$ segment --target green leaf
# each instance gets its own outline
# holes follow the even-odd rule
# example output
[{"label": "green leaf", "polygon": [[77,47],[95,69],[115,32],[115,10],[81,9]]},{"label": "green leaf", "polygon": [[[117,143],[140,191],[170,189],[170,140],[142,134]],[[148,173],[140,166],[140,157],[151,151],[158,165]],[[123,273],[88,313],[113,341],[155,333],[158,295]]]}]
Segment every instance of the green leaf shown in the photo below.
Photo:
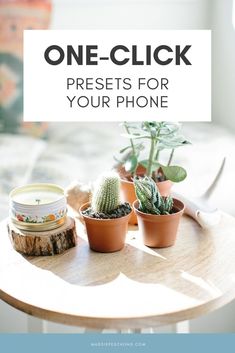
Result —
[{"label": "green leaf", "polygon": [[[158,161],[153,161],[152,166],[152,171],[154,171],[160,167],[161,166],[160,163],[156,162]],[[148,160],[143,160],[138,163],[143,166],[143,167],[147,169],[148,165]]]},{"label": "green leaf", "polygon": [[135,171],[137,167],[138,163],[138,160],[136,156],[134,155],[133,155],[126,161],[124,166],[126,171],[128,172],[132,172],[131,173]]},{"label": "green leaf", "polygon": [[161,165],[162,170],[164,174],[167,179],[173,182],[179,182],[183,181],[186,178],[187,174],[186,170],[183,168],[179,166],[165,166]]},{"label": "green leaf", "polygon": [[135,134],[129,134],[125,133],[120,135],[123,136],[121,137],[132,139],[140,139],[145,138],[149,139],[151,137],[147,135],[143,135],[137,134],[139,135]]},{"label": "green leaf", "polygon": [[139,124],[132,122],[123,122],[119,124],[119,126],[124,127],[131,129],[138,129],[140,128],[140,124]]},{"label": "green leaf", "polygon": [[164,137],[164,136],[159,139],[159,147],[161,147],[161,149],[174,149],[181,146],[190,144],[190,142],[186,140],[185,139],[183,136],[178,136]]},{"label": "green leaf", "polygon": [[122,153],[131,148],[133,147],[130,146],[128,146],[124,148],[119,151],[119,153]]},{"label": "green leaf", "polygon": [[147,168],[148,162],[148,160],[143,160],[138,163],[145,168]]}]

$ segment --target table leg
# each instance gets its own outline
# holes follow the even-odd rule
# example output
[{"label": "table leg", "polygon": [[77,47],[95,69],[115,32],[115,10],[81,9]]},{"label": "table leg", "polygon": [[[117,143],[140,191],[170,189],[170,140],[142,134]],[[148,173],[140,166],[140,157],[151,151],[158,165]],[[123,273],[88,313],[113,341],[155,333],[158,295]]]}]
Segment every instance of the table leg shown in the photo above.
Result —
[{"label": "table leg", "polygon": [[[48,332],[47,327],[47,321],[36,318],[32,316],[28,315],[27,318],[27,329],[28,333],[46,333]],[[119,331],[120,330],[101,330],[101,332],[106,333],[122,333],[126,334],[143,333],[155,333],[155,331],[151,328],[147,329],[123,329]],[[189,321],[182,321],[172,325],[172,332],[177,333],[182,333],[187,334],[185,333],[190,333],[190,330]],[[157,329],[156,332],[157,334]]]},{"label": "table leg", "polygon": [[153,328],[148,328],[146,329],[141,329],[140,331],[141,333],[150,334],[155,333]]},{"label": "table leg", "polygon": [[120,333],[120,331],[116,329],[104,329],[100,331],[102,332],[101,333],[107,334]]},{"label": "table leg", "polygon": [[172,324],[173,332],[178,333],[182,333],[187,334],[185,333],[190,333],[190,326],[189,321],[181,321],[183,322],[179,322],[173,325]]},{"label": "table leg", "polygon": [[137,333],[141,333],[141,329],[123,329],[119,332],[121,333],[128,334]]},{"label": "table leg", "polygon": [[27,315],[27,332],[30,333],[47,333],[47,321],[39,319],[29,315]]}]

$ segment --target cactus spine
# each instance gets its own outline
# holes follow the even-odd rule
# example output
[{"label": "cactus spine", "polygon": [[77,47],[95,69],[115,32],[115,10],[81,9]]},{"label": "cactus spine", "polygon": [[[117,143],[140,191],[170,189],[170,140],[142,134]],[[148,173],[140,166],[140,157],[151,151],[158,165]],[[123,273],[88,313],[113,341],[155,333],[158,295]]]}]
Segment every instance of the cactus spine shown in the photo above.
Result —
[{"label": "cactus spine", "polygon": [[146,176],[142,178],[136,177],[135,176],[134,181],[135,189],[137,198],[139,202],[139,210],[145,213],[153,214],[158,215],[166,215],[171,213],[173,206],[173,200],[170,196],[165,198],[161,196],[159,192],[156,184],[152,178]]},{"label": "cactus spine", "polygon": [[92,201],[91,205],[94,212],[107,214],[111,212],[117,208],[120,204],[120,179],[117,173],[113,172],[108,172],[110,173],[103,174],[98,180],[95,187],[92,197]]}]

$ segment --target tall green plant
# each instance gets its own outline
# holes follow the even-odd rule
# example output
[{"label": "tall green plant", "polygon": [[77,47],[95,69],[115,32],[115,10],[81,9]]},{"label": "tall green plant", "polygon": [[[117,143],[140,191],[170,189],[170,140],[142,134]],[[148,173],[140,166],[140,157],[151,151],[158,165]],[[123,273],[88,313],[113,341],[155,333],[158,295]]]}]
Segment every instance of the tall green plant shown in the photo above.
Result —
[{"label": "tall green plant", "polygon": [[[187,175],[186,170],[179,166],[172,165],[173,156],[176,148],[189,144],[189,143],[180,132],[181,127],[180,124],[171,122],[151,122],[145,121],[139,125],[135,125],[135,129],[134,133],[129,130],[124,136],[132,140],[133,145],[136,140],[145,141],[145,140],[149,141],[149,150],[148,159],[142,160],[141,161],[139,157],[140,153],[138,155],[137,166],[135,165],[134,174],[139,163],[146,168],[146,176],[152,176],[155,180],[155,175],[157,175],[161,172],[165,177],[165,178],[174,182],[179,182],[185,179]],[[170,151],[169,159],[166,165],[162,164],[159,159],[161,151],[166,150],[166,149]],[[145,144],[142,142],[142,147]]]}]

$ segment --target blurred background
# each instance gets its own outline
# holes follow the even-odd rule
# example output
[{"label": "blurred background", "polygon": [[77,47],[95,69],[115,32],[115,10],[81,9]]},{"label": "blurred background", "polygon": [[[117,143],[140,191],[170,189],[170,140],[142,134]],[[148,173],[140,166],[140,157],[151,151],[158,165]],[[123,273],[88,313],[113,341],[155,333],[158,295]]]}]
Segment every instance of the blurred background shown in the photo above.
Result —
[{"label": "blurred background", "polygon": [[[120,136],[121,128],[117,123],[81,123],[27,124],[22,122],[23,108],[23,61],[22,57],[23,41],[23,29],[114,29],[212,29],[212,123],[185,123],[183,129],[186,137],[193,145],[177,150],[174,161],[187,169],[188,177],[185,181],[175,186],[176,190],[192,195],[201,193],[212,180],[224,156],[228,159],[222,180],[212,200],[218,207],[235,216],[235,189],[234,185],[235,175],[234,151],[235,146],[235,15],[233,0],[52,0],[0,0],[0,220],[8,216],[8,194],[13,187],[30,182],[50,182],[57,183],[65,187],[74,180],[86,182],[94,180],[99,173],[114,163],[113,156],[118,154],[119,149],[125,145],[125,140]],[[218,311],[190,322],[191,332],[235,332],[235,303],[233,302]],[[0,332],[27,332],[27,316],[0,301]],[[81,329],[48,323],[48,332],[81,332]],[[171,328],[163,328],[163,332],[168,332]],[[143,120],[149,119],[143,112]],[[199,103],[195,96],[195,105]]]}]

